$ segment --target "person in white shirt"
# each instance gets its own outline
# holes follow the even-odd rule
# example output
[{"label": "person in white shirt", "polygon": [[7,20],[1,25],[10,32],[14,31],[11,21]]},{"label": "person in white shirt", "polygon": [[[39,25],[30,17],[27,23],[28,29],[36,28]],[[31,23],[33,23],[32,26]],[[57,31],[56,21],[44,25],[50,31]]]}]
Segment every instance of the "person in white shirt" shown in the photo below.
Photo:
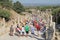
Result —
[{"label": "person in white shirt", "polygon": [[22,36],[26,35],[25,34],[25,29],[23,25],[22,27]]}]

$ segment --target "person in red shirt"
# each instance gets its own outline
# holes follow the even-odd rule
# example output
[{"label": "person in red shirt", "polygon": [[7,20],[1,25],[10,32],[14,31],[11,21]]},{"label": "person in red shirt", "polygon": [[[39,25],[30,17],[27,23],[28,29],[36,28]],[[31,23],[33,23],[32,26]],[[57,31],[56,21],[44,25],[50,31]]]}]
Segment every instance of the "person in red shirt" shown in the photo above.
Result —
[{"label": "person in red shirt", "polygon": [[33,21],[34,25],[38,31],[40,30],[40,26],[35,20]]},{"label": "person in red shirt", "polygon": [[36,27],[38,36],[39,36],[40,32],[39,34],[41,27],[38,23],[37,23],[35,27]]},{"label": "person in red shirt", "polygon": [[37,22],[36,21],[35,19],[33,22],[34,27],[35,26]]},{"label": "person in red shirt", "polygon": [[40,25],[37,23],[35,26],[38,32],[39,30],[40,32]]},{"label": "person in red shirt", "polygon": [[36,22],[34,22],[34,25],[37,30],[37,33],[39,37],[39,32],[41,28],[41,26]]}]

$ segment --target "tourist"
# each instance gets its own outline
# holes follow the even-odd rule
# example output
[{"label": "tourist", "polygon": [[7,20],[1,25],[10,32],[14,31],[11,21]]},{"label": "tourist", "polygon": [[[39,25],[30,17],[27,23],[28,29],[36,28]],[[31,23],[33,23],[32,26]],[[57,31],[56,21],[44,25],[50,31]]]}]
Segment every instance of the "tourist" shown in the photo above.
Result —
[{"label": "tourist", "polygon": [[47,32],[48,36],[48,40],[51,40],[52,39],[54,30],[53,27],[48,27]]},{"label": "tourist", "polygon": [[25,33],[25,29],[23,25],[22,27],[22,35],[23,37]]},{"label": "tourist", "polygon": [[13,36],[14,29],[12,24],[11,26],[10,29],[10,34],[8,35]]},{"label": "tourist", "polygon": [[16,31],[18,34],[19,37],[21,33],[21,28],[17,25]]},{"label": "tourist", "polygon": [[32,24],[30,26],[31,34],[34,34],[35,28]]},{"label": "tourist", "polygon": [[44,25],[43,27],[42,25],[41,32],[42,33],[41,36],[46,39],[46,26]]},{"label": "tourist", "polygon": [[25,27],[26,37],[28,36],[29,32],[29,25],[26,23]]},{"label": "tourist", "polygon": [[39,34],[41,27],[37,22],[35,25],[35,28],[36,26],[38,37],[40,33]]}]

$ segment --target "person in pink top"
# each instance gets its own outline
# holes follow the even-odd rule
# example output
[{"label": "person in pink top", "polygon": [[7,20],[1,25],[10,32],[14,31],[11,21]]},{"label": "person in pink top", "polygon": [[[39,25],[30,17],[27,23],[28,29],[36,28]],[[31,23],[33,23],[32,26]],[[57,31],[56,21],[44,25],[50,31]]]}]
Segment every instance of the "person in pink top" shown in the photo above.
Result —
[{"label": "person in pink top", "polygon": [[18,34],[16,35],[20,36],[21,32],[22,29],[21,29],[17,24],[16,31]]}]

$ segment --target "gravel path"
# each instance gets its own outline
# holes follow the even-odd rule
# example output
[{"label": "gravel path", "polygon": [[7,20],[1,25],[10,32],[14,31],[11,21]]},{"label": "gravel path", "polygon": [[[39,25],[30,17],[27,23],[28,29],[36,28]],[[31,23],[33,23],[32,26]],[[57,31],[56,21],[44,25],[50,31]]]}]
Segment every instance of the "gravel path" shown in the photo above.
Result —
[{"label": "gravel path", "polygon": [[21,36],[19,37],[15,35],[13,36],[9,36],[9,33],[6,34],[0,37],[0,40],[45,40],[41,37],[37,37],[37,36],[32,37],[30,33],[29,32],[29,36],[28,37],[22,36],[24,37]]}]

